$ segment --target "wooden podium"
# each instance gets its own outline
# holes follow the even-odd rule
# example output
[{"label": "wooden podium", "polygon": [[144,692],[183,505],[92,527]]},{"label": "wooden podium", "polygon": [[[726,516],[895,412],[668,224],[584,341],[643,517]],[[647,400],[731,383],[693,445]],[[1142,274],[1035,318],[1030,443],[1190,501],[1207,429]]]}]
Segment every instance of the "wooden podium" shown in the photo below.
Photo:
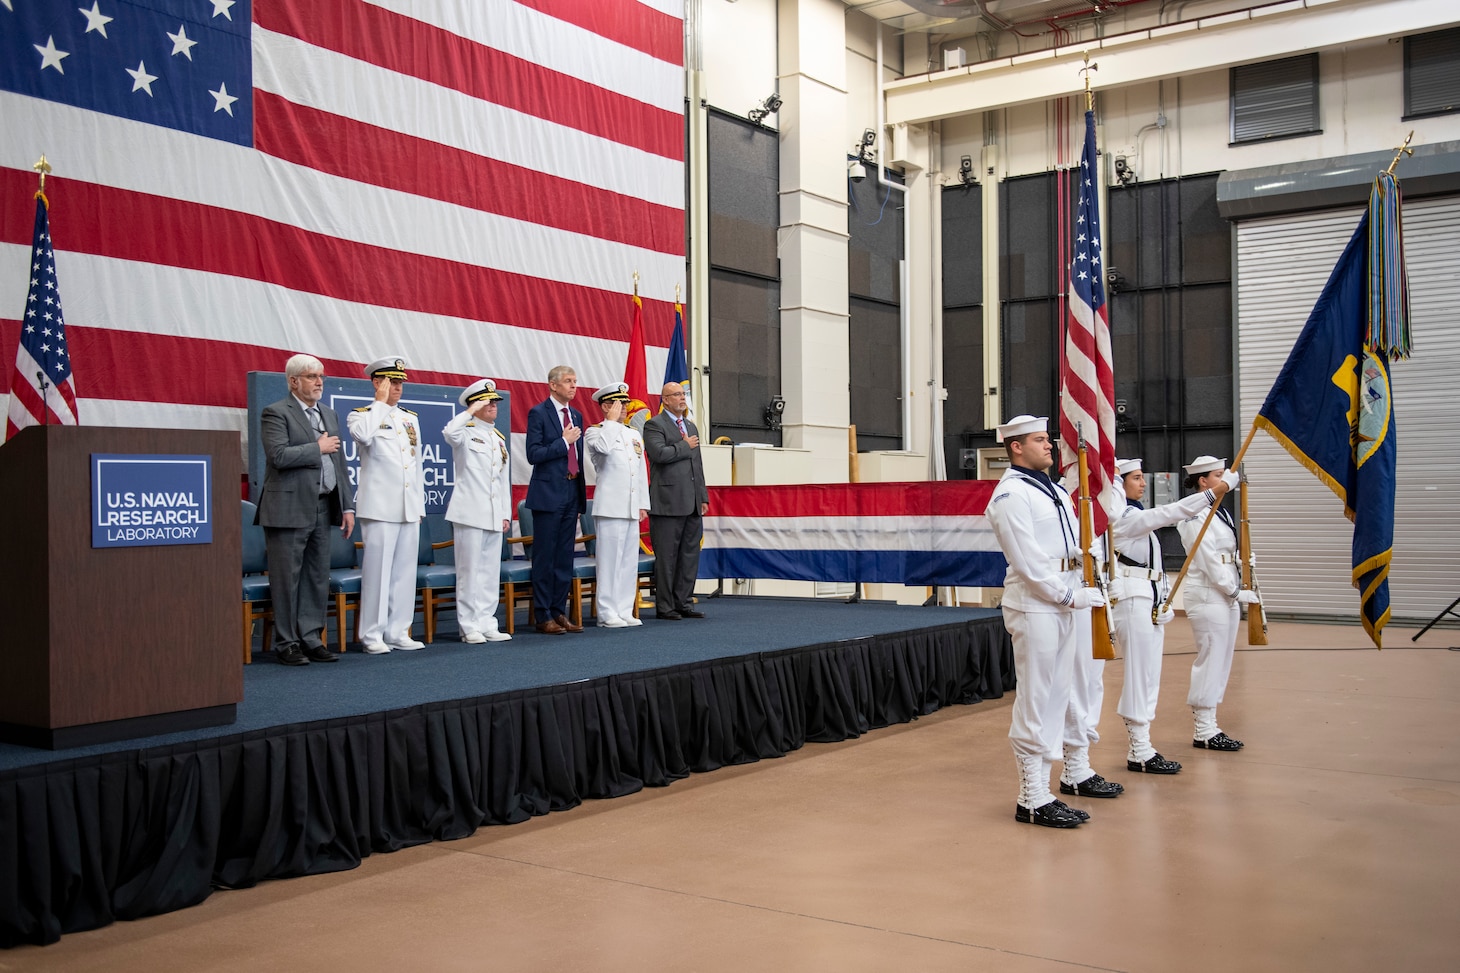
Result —
[{"label": "wooden podium", "polygon": [[[0,569],[0,616],[7,624],[0,646],[0,739],[32,746],[60,749],[233,722],[242,693],[242,673],[237,657],[237,634],[241,625],[240,437],[235,433],[217,431],[53,426],[26,428],[0,447],[0,533],[5,553]],[[92,548],[92,454],[206,454],[212,456],[211,504],[212,543]]]}]

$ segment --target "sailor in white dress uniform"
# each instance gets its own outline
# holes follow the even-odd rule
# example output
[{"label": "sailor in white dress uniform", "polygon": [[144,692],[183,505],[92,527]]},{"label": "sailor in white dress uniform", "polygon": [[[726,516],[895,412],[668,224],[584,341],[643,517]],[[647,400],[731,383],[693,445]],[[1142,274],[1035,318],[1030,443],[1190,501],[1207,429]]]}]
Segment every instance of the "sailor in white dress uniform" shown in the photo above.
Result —
[{"label": "sailor in white dress uniform", "polygon": [[608,629],[642,625],[634,613],[637,596],[639,526],[649,506],[644,447],[639,432],[624,423],[630,398],[627,384],[620,382],[600,388],[592,397],[604,409],[604,422],[587,429],[584,436],[587,454],[596,474],[593,509],[596,536],[596,581],[598,597],[598,626]]},{"label": "sailor in white dress uniform", "polygon": [[[1197,654],[1192,669],[1188,701],[1194,720],[1193,744],[1197,749],[1239,751],[1244,745],[1223,732],[1217,724],[1216,709],[1223,699],[1234,656],[1240,611],[1239,605],[1257,603],[1256,592],[1242,589],[1238,561],[1238,538],[1236,525],[1229,511],[1219,508],[1196,551],[1187,577],[1184,606],[1195,636]],[[1200,490],[1211,489],[1224,473],[1226,461],[1204,454],[1185,467],[1188,487]],[[1190,553],[1205,518],[1199,515],[1177,524],[1184,548]]]},{"label": "sailor in white dress uniform", "polygon": [[360,465],[357,489],[357,516],[364,544],[359,612],[360,639],[366,654],[384,654],[394,649],[413,650],[424,646],[409,635],[415,612],[415,584],[420,523],[424,515],[424,475],[422,441],[416,413],[398,406],[407,376],[403,359],[393,356],[371,363],[364,371],[375,387],[375,402],[352,411],[347,418],[349,432],[359,448]]},{"label": "sailor in white dress uniform", "polygon": [[1162,564],[1161,547],[1155,531],[1193,517],[1203,517],[1212,504],[1219,501],[1238,481],[1236,473],[1226,472],[1217,484],[1178,501],[1146,509],[1140,503],[1147,482],[1140,459],[1121,459],[1116,466],[1125,502],[1118,510],[1111,512],[1111,529],[1117,557],[1116,576],[1112,589],[1112,621],[1125,658],[1124,680],[1117,711],[1125,723],[1128,736],[1127,769],[1132,771],[1168,775],[1181,771],[1181,763],[1163,757],[1150,742],[1150,727],[1156,713],[1164,647],[1164,627],[1175,615],[1171,610],[1159,611],[1171,589]]},{"label": "sailor in white dress uniform", "polygon": [[457,399],[465,411],[456,414],[442,432],[453,451],[455,484],[445,517],[452,524],[456,575],[456,610],[462,641],[471,644],[510,640],[512,635],[501,631],[495,616],[499,601],[500,573],[503,535],[511,523],[511,490],[508,443],[495,425],[501,397],[491,379],[481,379],[464,389]]},{"label": "sailor in white dress uniform", "polygon": [[1054,458],[1045,418],[1022,415],[998,427],[998,438],[1007,448],[1011,466],[998,483],[986,515],[1009,565],[1002,604],[1003,618],[1012,640],[1018,684],[1009,734],[1020,776],[1015,820],[1054,828],[1073,828],[1090,816],[1055,799],[1049,788],[1052,763],[1060,758],[1065,716],[1070,699],[1077,612],[1105,603],[1099,589],[1082,587],[1077,514],[1068,493],[1047,475]]}]

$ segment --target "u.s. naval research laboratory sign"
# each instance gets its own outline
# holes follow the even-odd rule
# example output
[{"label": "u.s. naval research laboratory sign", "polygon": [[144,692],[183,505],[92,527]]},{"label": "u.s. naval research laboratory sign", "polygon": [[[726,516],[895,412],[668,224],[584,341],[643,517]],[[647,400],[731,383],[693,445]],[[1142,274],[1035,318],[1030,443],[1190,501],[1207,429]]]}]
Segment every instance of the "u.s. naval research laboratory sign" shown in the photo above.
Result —
[{"label": "u.s. naval research laboratory sign", "polygon": [[207,455],[92,454],[92,547],[204,544],[212,541],[213,516],[210,503],[211,457]]}]

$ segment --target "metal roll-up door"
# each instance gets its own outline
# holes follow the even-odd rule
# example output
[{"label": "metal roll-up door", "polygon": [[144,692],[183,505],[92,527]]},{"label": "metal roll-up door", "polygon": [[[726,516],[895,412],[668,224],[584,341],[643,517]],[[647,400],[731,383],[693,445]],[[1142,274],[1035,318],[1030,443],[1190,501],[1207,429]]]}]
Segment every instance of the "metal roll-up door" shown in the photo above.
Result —
[{"label": "metal roll-up door", "polygon": [[[1390,581],[1392,619],[1427,622],[1460,595],[1460,196],[1406,202],[1403,215],[1404,239],[1410,279],[1414,354],[1390,370],[1398,441],[1395,539]],[[1336,497],[1268,435],[1259,431],[1243,462],[1252,481],[1251,514],[1259,580],[1270,612],[1358,619],[1358,594],[1350,585],[1351,528]],[[1237,227],[1237,294],[1240,428],[1245,436],[1362,212],[1358,208],[1243,222]]]}]

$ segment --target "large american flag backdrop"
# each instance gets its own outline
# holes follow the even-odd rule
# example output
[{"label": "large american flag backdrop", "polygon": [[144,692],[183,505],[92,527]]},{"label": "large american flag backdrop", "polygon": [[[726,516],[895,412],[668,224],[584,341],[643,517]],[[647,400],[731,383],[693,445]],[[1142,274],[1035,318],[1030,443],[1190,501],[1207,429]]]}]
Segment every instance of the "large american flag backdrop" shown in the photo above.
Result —
[{"label": "large american flag backdrop", "polygon": [[247,371],[278,371],[297,350],[317,355],[336,374],[358,376],[362,364],[391,353],[406,356],[414,379],[452,385],[489,375],[511,390],[519,436],[554,364],[571,364],[589,389],[622,377],[632,316],[632,274],[639,271],[650,374],[661,374],[673,325],[675,285],[684,279],[683,0],[0,0],[0,380],[8,383],[27,289],[36,159],[44,152],[56,170],[47,185],[80,411],[87,424],[244,429]]}]

